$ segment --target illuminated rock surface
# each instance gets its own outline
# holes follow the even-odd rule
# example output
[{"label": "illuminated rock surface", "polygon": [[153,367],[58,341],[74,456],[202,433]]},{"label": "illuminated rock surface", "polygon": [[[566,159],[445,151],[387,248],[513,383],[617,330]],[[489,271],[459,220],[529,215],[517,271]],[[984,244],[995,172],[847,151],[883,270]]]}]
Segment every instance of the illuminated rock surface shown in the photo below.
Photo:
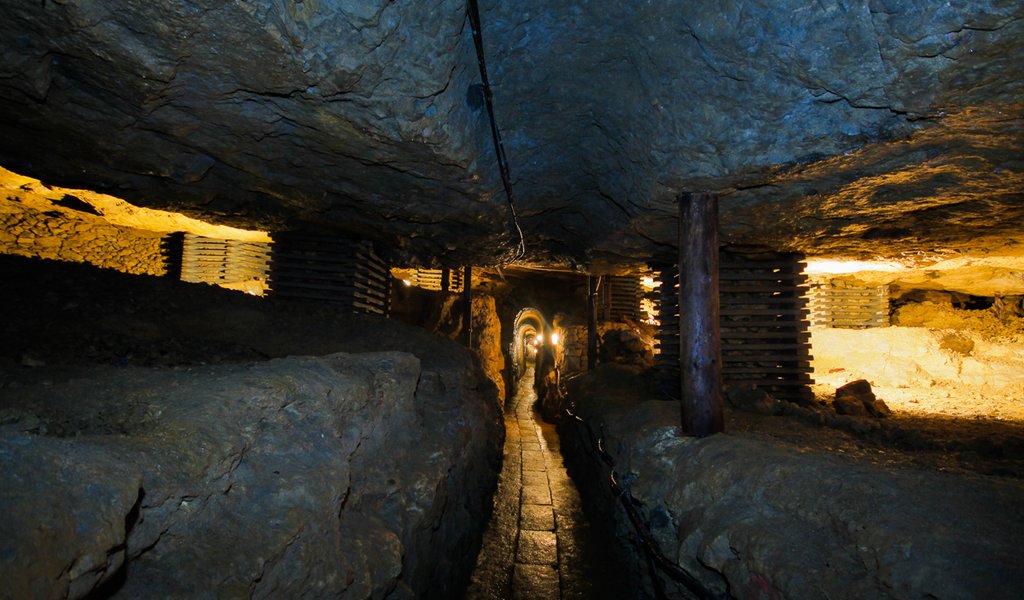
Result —
[{"label": "illuminated rock surface", "polygon": [[[888,254],[935,249],[992,250],[1020,244],[1024,209],[1021,166],[1024,6],[1005,0],[935,5],[928,1],[627,3],[605,0],[578,2],[482,2],[483,28],[499,126],[503,129],[530,257],[573,262],[646,260],[674,238],[674,197],[683,190],[721,190],[724,241],[831,253]],[[120,0],[113,2],[8,2],[0,10],[3,58],[0,88],[0,164],[29,175],[114,193],[145,205],[178,209],[220,222],[273,230],[305,224],[369,237],[399,256],[483,263],[507,257],[516,243],[494,158],[464,2],[368,1],[204,2]]]}]

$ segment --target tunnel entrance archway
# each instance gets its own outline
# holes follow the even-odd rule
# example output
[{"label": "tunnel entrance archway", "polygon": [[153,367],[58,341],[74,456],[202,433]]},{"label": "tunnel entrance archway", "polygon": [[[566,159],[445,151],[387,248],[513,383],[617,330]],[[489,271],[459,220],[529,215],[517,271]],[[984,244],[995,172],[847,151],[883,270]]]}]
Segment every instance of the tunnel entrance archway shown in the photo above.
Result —
[{"label": "tunnel entrance archway", "polygon": [[509,350],[509,354],[512,364],[513,381],[518,381],[526,370],[527,364],[532,362],[536,354],[537,346],[544,341],[549,332],[546,320],[537,308],[525,307],[517,314],[513,326],[513,339]]}]

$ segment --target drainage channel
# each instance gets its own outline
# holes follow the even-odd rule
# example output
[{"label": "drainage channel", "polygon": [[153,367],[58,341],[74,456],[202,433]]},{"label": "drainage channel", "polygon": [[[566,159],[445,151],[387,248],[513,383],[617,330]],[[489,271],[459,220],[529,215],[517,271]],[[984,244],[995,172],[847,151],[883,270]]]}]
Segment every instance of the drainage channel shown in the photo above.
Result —
[{"label": "drainage channel", "polygon": [[582,599],[622,597],[622,586],[610,583],[609,575],[615,571],[607,552],[583,513],[579,493],[566,472],[554,426],[542,421],[533,408],[536,398],[533,388],[534,370],[530,364],[519,382],[505,413],[506,436],[503,467],[494,501],[494,511],[484,536],[483,545],[466,596],[470,600],[493,599]]}]

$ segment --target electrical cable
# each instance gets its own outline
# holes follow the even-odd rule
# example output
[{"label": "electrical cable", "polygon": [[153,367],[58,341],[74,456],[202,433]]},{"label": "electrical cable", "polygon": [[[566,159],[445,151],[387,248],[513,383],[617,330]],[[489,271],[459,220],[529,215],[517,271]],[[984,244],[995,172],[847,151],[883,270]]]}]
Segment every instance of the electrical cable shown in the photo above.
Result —
[{"label": "electrical cable", "polygon": [[496,152],[501,179],[507,199],[513,223],[519,237],[519,247],[514,260],[524,257],[526,253],[525,238],[519,220],[515,205],[508,162],[500,132],[497,125],[493,105],[493,97],[487,72],[482,34],[481,22],[477,0],[468,0],[467,12],[470,23],[478,61],[485,104],[488,113],[492,137]]},{"label": "electrical cable", "polygon": [[[658,569],[685,587],[689,591],[702,600],[717,600],[721,598],[730,598],[729,593],[723,596],[708,589],[690,572],[668,559],[661,551],[657,543],[634,504],[636,503],[627,488],[619,483],[613,459],[603,447],[603,440],[596,435],[588,423],[567,408],[563,410],[567,416],[583,426],[590,439],[590,444],[599,458],[610,470],[610,484],[613,495],[620,501],[630,522],[637,534],[648,558]],[[652,582],[657,591],[661,587],[659,582]]]}]

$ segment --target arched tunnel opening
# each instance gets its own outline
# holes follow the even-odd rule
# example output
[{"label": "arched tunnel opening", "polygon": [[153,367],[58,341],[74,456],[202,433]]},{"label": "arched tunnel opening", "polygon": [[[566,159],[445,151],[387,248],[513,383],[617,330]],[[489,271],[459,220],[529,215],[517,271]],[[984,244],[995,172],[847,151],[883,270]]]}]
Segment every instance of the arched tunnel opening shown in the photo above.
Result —
[{"label": "arched tunnel opening", "polygon": [[0,481],[0,597],[21,598],[1007,598],[1024,597],[1018,534],[1024,529],[1024,204],[1022,193],[1024,10],[1019,3],[818,2],[649,3],[532,1],[194,2],[7,2],[0,6]]}]

